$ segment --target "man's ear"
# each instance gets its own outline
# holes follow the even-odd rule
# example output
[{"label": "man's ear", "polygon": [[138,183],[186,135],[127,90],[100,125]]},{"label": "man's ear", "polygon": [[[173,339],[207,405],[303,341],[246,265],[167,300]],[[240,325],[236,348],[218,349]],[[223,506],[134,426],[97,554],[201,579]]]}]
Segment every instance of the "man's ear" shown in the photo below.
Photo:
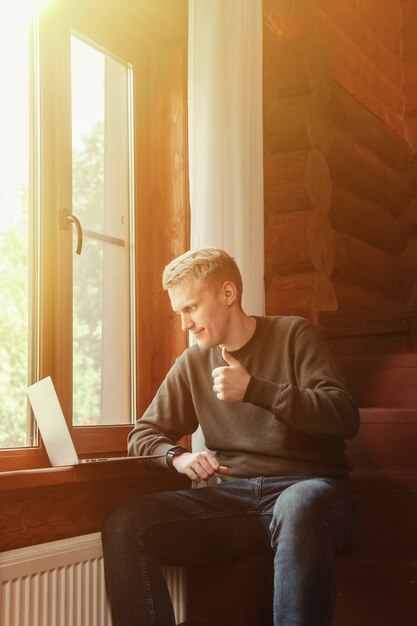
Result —
[{"label": "man's ear", "polygon": [[225,281],[222,286],[222,291],[227,305],[230,306],[236,302],[237,298],[237,289],[234,283],[230,281]]}]

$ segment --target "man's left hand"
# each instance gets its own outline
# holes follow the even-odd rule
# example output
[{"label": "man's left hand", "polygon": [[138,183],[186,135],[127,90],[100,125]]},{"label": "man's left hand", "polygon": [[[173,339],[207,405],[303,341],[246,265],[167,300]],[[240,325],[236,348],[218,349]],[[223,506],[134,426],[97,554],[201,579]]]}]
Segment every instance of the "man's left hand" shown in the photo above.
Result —
[{"label": "man's left hand", "polygon": [[250,375],[237,359],[231,356],[224,346],[222,349],[222,355],[228,366],[215,368],[212,373],[214,381],[213,389],[219,399],[227,401],[238,402],[243,400],[246,390],[250,380]]}]

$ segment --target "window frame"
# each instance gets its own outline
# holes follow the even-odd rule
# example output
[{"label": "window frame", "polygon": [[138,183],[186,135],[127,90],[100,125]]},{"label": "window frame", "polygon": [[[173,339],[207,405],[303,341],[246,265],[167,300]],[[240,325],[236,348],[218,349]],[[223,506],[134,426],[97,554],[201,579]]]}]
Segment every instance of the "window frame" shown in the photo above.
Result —
[{"label": "window frame", "polygon": [[[110,49],[132,64],[134,73],[133,113],[135,120],[134,152],[135,162],[143,167],[135,167],[135,183],[136,245],[143,253],[136,256],[136,369],[137,397],[136,418],[142,414],[174,359],[186,346],[186,339],[173,318],[167,299],[160,286],[160,272],[165,263],[188,248],[189,216],[188,193],[188,164],[186,156],[187,121],[186,116],[186,31],[183,15],[179,16],[182,28],[174,29],[149,16],[148,9],[135,8],[138,17],[145,18],[137,33],[138,41],[133,37],[133,30],[124,37],[114,39],[120,43]],[[57,250],[66,251],[71,259],[72,233],[59,229],[59,208],[64,208],[71,191],[71,181],[66,181],[60,191],[55,183],[62,172],[71,168],[71,154],[61,149],[63,140],[58,131],[57,116],[70,116],[70,98],[65,103],[63,94],[68,92],[68,79],[59,71],[62,58],[57,53],[62,37],[67,37],[67,48],[61,50],[61,54],[70,55],[70,32],[75,31],[106,49],[95,18],[78,7],[72,14],[57,0],[56,7],[39,21],[39,78],[42,96],[39,110],[40,128],[40,172],[38,193],[42,207],[37,228],[40,233],[39,254],[40,259],[39,278],[40,287],[39,306],[39,360],[38,379],[51,374],[66,417],[71,415],[71,360],[65,356],[71,353],[72,337],[66,330],[65,311],[71,310],[71,304],[61,286],[71,277]],[[126,452],[127,435],[133,424],[98,426],[70,426],[77,451],[80,457],[97,454],[119,455]],[[0,471],[51,467],[40,437],[38,447],[0,449]],[[151,195],[157,181],[169,185],[174,174],[174,182],[168,204],[164,198],[158,200],[162,210],[153,223]],[[179,108],[179,117],[175,128],[170,128],[164,146],[157,143],[162,136],[161,129],[172,123],[159,118],[162,104]],[[165,222],[173,224],[177,237],[171,240],[172,230],[167,229],[165,241],[154,262],[147,253],[153,248],[149,235],[154,238]],[[108,34],[129,23],[125,16],[115,28],[113,16],[109,15],[102,31]],[[180,64],[176,84],[167,75],[167,57]],[[141,314],[146,306],[158,311],[153,328],[149,331],[147,314]],[[157,355],[151,368],[138,364],[147,363],[150,347]],[[168,82],[167,90],[151,94],[152,86]],[[175,159],[182,154],[181,171],[174,171]],[[154,172],[147,161],[152,150],[155,165]],[[149,36],[147,20],[153,23],[153,35]],[[156,339],[164,345],[162,351],[154,347]],[[159,106],[154,113],[152,96]],[[131,50],[129,59],[121,48]],[[49,130],[45,131],[44,120],[48,120]],[[160,30],[155,40],[155,29]]]},{"label": "window frame", "polygon": [[[41,285],[50,285],[54,292],[44,298],[41,294],[41,318],[48,314],[46,301],[53,301],[53,322],[41,325],[40,342],[42,346],[53,346],[52,353],[46,348],[40,359],[40,379],[47,375],[52,376],[77,452],[81,457],[102,453],[118,455],[126,451],[127,435],[133,424],[97,426],[72,426],[72,287],[72,270],[73,244],[72,229],[60,229],[60,211],[72,206],[72,174],[71,119],[71,36],[75,31],[87,40],[91,38],[98,47],[106,48],[98,32],[89,33],[82,15],[75,13],[62,20],[55,14],[49,23],[44,23],[39,35],[41,66],[41,93],[46,94],[41,105],[41,115],[48,123],[41,124],[41,167],[44,174],[41,185],[41,202],[44,220],[41,230],[44,240],[54,241],[54,246],[41,245],[46,254],[41,261]],[[54,251],[53,258],[46,258],[48,248]],[[118,55],[125,50],[115,50]],[[56,115],[57,108],[61,114]]]}]

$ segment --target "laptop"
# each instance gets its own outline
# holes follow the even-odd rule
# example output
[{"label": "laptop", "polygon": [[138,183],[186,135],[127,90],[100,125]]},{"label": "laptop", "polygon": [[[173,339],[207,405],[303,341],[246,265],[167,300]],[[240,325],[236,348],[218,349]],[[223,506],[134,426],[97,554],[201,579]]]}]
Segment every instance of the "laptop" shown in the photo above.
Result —
[{"label": "laptop", "polygon": [[115,457],[99,458],[79,459],[76,451],[58,398],[51,377],[47,377],[28,387],[27,392],[48,456],[52,466],[64,466],[103,461],[133,461],[139,458],[160,458],[165,455],[151,455],[144,457]]}]

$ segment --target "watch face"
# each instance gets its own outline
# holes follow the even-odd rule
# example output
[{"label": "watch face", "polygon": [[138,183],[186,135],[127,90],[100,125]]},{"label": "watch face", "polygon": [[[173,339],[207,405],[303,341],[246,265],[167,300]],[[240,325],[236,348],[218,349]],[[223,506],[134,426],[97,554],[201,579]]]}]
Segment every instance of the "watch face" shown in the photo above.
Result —
[{"label": "watch face", "polygon": [[167,462],[169,466],[169,467],[173,469],[172,461],[174,457],[183,453],[184,453],[188,451],[184,448],[180,446],[171,449],[167,452],[166,457]]}]

